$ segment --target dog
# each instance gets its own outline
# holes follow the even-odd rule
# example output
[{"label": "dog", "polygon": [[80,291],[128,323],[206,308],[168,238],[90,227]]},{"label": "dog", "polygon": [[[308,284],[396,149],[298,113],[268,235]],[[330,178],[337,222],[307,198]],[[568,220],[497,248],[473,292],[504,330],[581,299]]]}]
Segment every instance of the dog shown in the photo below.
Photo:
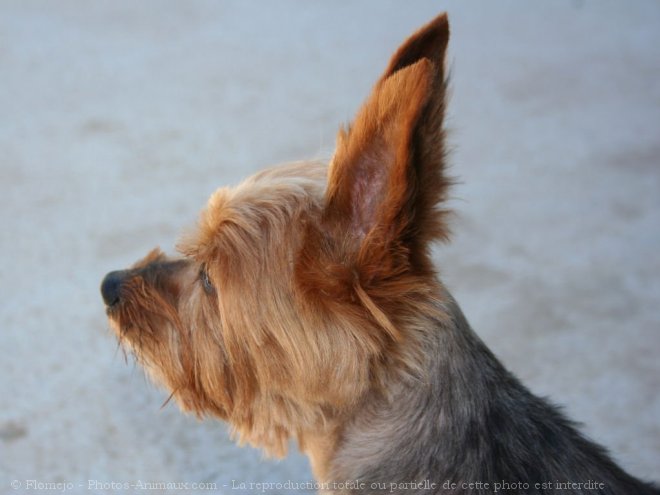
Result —
[{"label": "dog", "polygon": [[446,89],[445,54],[450,33],[445,13],[418,30],[399,47],[350,126],[339,131],[335,152],[329,164],[302,162],[265,170],[234,188],[221,188],[212,195],[195,228],[177,246],[183,257],[169,258],[156,249],[128,270],[109,272],[100,286],[110,324],[118,338],[155,381],[165,386],[182,410],[227,421],[238,440],[264,449],[268,454],[283,456],[291,439],[308,455],[321,492],[392,493],[659,494],[658,488],[628,475],[610,459],[604,449],[585,438],[554,406],[530,393],[497,359],[471,329],[454,299],[438,279],[430,254],[431,244],[449,239],[447,199],[452,180],[447,175],[443,125]]}]

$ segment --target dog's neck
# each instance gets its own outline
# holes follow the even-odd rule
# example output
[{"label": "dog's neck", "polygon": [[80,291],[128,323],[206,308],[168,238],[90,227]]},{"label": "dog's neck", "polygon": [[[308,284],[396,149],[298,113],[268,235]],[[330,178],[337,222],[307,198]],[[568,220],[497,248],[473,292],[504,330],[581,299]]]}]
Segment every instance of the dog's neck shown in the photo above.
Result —
[{"label": "dog's neck", "polygon": [[[554,407],[531,394],[512,374],[507,371],[471,329],[457,304],[449,294],[444,293],[443,308],[451,318],[444,321],[430,320],[426,355],[431,356],[429,380],[425,383],[403,378],[392,386],[389,399],[377,394],[368,398],[349,422],[313,439],[306,447],[316,478],[323,482],[362,481],[366,487],[383,482],[396,484],[424,480],[437,484],[437,490],[421,487],[419,493],[451,493],[441,483],[472,481],[532,481],[596,479],[629,491],[620,493],[645,493],[645,488],[615,465],[601,448],[584,439]],[[409,494],[417,492],[408,485],[400,492]],[[574,471],[580,464],[585,470]],[[471,493],[468,489],[457,493]]]},{"label": "dog's neck", "polygon": [[[432,347],[419,355],[431,359],[422,365],[428,372],[424,378],[413,379],[406,373],[389,384],[387,398],[380,391],[368,395],[348,422],[343,420],[328,429],[326,433],[306,436],[304,448],[310,458],[315,477],[322,481],[378,478],[378,470],[385,469],[391,461],[401,468],[402,453],[415,451],[433,453],[438,449],[436,445],[422,446],[421,442],[447,437],[443,430],[452,430],[456,415],[479,415],[479,398],[490,396],[486,378],[500,375],[503,371],[497,361],[469,327],[460,309],[450,295],[441,289],[441,297],[435,298],[442,307],[438,314],[448,315],[443,319],[429,318],[424,324],[428,331],[423,345]],[[382,472],[383,478],[391,479],[391,473]],[[417,469],[411,466],[410,476],[415,476]],[[469,424],[471,420],[467,417],[463,424]],[[483,371],[493,367],[491,373]],[[411,457],[410,462],[420,461]]]},{"label": "dog's neck", "polygon": [[[412,380],[407,375],[390,385],[388,398],[376,392],[364,401],[364,405],[340,431],[326,438],[324,447],[334,447],[335,455],[330,459],[315,459],[319,454],[312,455],[312,463],[315,469],[325,480],[355,480],[382,479],[395,480],[394,473],[404,470],[409,481],[421,475],[420,469],[428,460],[419,457],[435,458],[444,455],[442,451],[453,454],[463,447],[448,445],[464,442],[460,439],[470,433],[458,429],[469,428],[488,406],[485,402],[492,394],[496,384],[488,383],[508,375],[490,352],[469,327],[461,311],[449,294],[443,294],[443,312],[451,317],[443,321],[430,318],[425,323],[429,331],[423,344],[431,347],[423,354],[430,360],[423,365],[429,370],[425,380]],[[332,438],[333,445],[328,445],[328,438]]]}]

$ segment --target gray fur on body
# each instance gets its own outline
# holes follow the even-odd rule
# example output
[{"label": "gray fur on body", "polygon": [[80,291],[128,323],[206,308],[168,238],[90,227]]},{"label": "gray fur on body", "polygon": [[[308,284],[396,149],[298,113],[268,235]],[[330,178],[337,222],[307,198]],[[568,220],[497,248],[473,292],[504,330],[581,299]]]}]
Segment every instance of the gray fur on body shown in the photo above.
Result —
[{"label": "gray fur on body", "polygon": [[[448,295],[446,311],[451,315],[451,325],[429,322],[437,329],[428,340],[432,382],[424,384],[403,381],[397,385],[391,400],[381,398],[366,402],[364,408],[346,428],[332,466],[331,477],[337,483],[349,481],[360,484],[348,488],[361,488],[363,492],[469,494],[504,493],[533,494],[605,494],[628,495],[659,494],[660,490],[627,474],[611,460],[604,449],[583,437],[572,422],[565,418],[556,407],[529,392],[497,359],[472,330],[455,301]],[[576,486],[569,483],[591,482],[598,483]]]}]

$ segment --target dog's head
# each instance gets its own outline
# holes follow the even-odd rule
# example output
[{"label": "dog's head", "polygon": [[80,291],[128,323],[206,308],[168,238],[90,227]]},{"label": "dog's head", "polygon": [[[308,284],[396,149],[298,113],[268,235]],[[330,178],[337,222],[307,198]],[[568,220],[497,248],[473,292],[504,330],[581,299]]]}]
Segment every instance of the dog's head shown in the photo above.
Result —
[{"label": "dog's head", "polygon": [[417,313],[429,313],[435,278],[428,250],[430,241],[447,238],[446,211],[442,209],[449,183],[444,173],[443,120],[445,104],[445,52],[449,34],[446,16],[441,15],[412,36],[394,54],[389,65],[351,125],[339,132],[336,151],[328,167],[315,163],[298,163],[260,172],[235,188],[222,188],[212,195],[196,229],[180,242],[181,258],[169,259],[156,249],[130,269],[107,274],[101,288],[111,325],[120,340],[155,379],[167,387],[183,409],[227,419],[242,437],[275,453],[283,453],[288,438],[327,425],[332,418],[346,413],[368,393],[377,393],[394,374],[419,373]]}]

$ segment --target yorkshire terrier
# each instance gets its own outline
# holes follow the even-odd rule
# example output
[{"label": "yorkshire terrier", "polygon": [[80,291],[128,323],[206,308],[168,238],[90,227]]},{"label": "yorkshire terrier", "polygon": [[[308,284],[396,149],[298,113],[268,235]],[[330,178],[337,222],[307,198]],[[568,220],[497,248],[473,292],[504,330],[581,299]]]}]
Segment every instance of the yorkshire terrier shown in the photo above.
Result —
[{"label": "yorkshire terrier", "polygon": [[169,258],[156,249],[128,270],[110,272],[100,286],[110,323],[118,338],[155,381],[164,385],[183,410],[228,421],[238,440],[258,446],[274,455],[283,456],[292,438],[309,457],[316,480],[328,491],[405,493],[658,494],[658,489],[627,474],[610,459],[604,449],[585,438],[553,405],[529,392],[496,358],[472,330],[458,306],[438,278],[430,254],[431,243],[449,239],[446,202],[451,180],[447,175],[443,127],[446,87],[445,53],[450,32],[446,15],[440,15],[407,39],[394,55],[351,125],[339,131],[336,149],[329,164],[301,162],[262,171],[234,188],[220,188],[211,197],[194,232],[184,237],[178,248],[183,257]]}]

